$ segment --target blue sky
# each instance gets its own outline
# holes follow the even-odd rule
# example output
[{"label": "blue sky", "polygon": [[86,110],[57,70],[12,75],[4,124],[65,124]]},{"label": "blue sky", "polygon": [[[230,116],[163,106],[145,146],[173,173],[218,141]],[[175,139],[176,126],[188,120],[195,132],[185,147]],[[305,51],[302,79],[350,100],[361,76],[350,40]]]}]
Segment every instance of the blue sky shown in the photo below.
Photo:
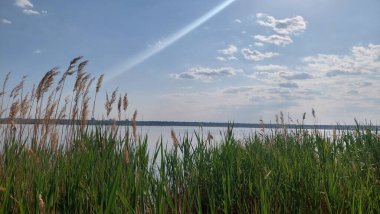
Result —
[{"label": "blue sky", "polygon": [[[261,119],[271,122],[281,110],[294,119],[301,119],[304,111],[310,120],[312,107],[316,110],[319,124],[352,123],[354,118],[380,124],[380,0],[282,0],[278,1],[260,0],[198,0],[186,1],[164,0],[160,1],[148,0],[113,1],[106,4],[102,1],[61,1],[1,0],[0,5],[0,78],[11,70],[13,84],[17,83],[22,75],[29,75],[26,81],[29,87],[36,82],[51,68],[57,66],[64,68],[72,58],[82,55],[90,61],[86,70],[96,76],[104,73],[107,78],[100,98],[118,86],[120,92],[128,92],[131,109],[139,109],[139,119],[152,120],[257,122]],[[97,114],[103,114],[100,107]]]}]

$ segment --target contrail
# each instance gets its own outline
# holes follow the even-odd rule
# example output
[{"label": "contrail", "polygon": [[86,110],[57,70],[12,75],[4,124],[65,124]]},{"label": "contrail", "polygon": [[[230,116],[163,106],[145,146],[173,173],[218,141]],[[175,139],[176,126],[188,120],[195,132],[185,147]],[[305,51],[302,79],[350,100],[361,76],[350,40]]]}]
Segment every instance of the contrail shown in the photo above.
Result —
[{"label": "contrail", "polygon": [[209,11],[205,14],[188,25],[176,32],[160,43],[160,45],[156,45],[148,49],[129,60],[125,63],[121,65],[116,69],[108,74],[105,80],[106,81],[113,79],[132,68],[148,59],[171,45],[181,38],[183,37],[207,21],[213,17],[236,0],[226,0],[214,8]]}]

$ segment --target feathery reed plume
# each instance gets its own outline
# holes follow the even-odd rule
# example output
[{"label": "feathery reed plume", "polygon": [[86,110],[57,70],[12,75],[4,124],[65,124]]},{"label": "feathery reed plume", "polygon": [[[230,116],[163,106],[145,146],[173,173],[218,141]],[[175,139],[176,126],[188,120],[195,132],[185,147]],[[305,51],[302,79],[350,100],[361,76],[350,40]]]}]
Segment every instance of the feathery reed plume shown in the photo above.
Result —
[{"label": "feathery reed plume", "polygon": [[[21,99],[20,108],[20,118],[25,119],[29,110],[32,108],[30,108],[29,91],[23,98],[21,94],[21,96],[20,101]],[[24,127],[21,125],[20,124],[19,139],[20,143],[21,141],[25,127]]]},{"label": "feathery reed plume", "polygon": [[315,119],[316,115],[315,117],[315,111],[313,107],[312,110],[312,115]]},{"label": "feathery reed plume", "polygon": [[82,80],[85,74],[83,71],[83,67],[81,70],[78,69],[76,80],[74,84],[74,85],[73,91],[76,92],[74,91],[79,91],[80,87],[80,85],[82,82]]},{"label": "feathery reed plume", "polygon": [[57,117],[58,109],[60,102],[63,90],[67,76],[70,76],[74,74],[76,72],[73,69],[78,61],[83,57],[81,56],[74,58],[70,63],[68,67],[64,73],[63,74],[57,85],[56,90],[56,92],[60,91],[59,94],[57,107],[54,118],[56,118]]},{"label": "feathery reed plume", "polygon": [[282,126],[282,130],[285,137],[286,139],[287,135],[287,128],[285,124],[284,117],[284,115],[282,111],[280,111],[280,121]]},{"label": "feathery reed plume", "polygon": [[54,152],[55,151],[57,150],[58,142],[59,137],[58,136],[57,130],[54,128],[55,129],[51,132],[50,136],[51,148]]},{"label": "feathery reed plume", "polygon": [[95,79],[95,77],[94,77],[92,78],[91,78],[86,87],[84,91],[84,97],[86,97],[88,95],[90,86],[91,86]]},{"label": "feathery reed plume", "polygon": [[74,105],[72,109],[70,111],[71,115],[71,119],[73,125],[77,116],[78,110],[77,106],[79,101],[79,93],[76,93],[75,97],[74,98]]},{"label": "feathery reed plume", "polygon": [[124,113],[126,111],[128,106],[128,101],[127,94],[126,92],[123,98],[123,107]]},{"label": "feathery reed plume", "polygon": [[306,112],[304,112],[302,118],[304,121],[306,118]]},{"label": "feathery reed plume", "polygon": [[117,104],[118,112],[118,119],[120,122],[121,116],[121,111],[122,101],[121,94],[119,94],[118,105]]},{"label": "feathery reed plume", "polygon": [[117,94],[116,96],[118,89],[117,87],[113,92],[111,96],[111,106],[116,100],[116,98]]},{"label": "feathery reed plume", "polygon": [[88,64],[88,60],[86,60],[82,62],[78,65],[78,72],[82,72],[87,64]]},{"label": "feathery reed plume", "polygon": [[51,95],[49,96],[47,106],[45,110],[43,132],[42,136],[42,140],[40,143],[40,147],[41,147],[45,144],[50,128],[49,130],[50,121],[54,111],[56,108],[57,102],[53,102],[52,100],[53,94],[49,94]]},{"label": "feathery reed plume", "polygon": [[30,106],[29,93],[27,93],[24,97],[21,102],[20,110],[21,116],[21,118],[25,118]]},{"label": "feathery reed plume", "polygon": [[118,88],[116,88],[113,92],[111,96],[111,100],[110,98],[109,100],[108,93],[106,93],[106,100],[105,107],[107,115],[108,118],[109,116],[109,115],[112,110],[112,106],[116,100],[116,95]]},{"label": "feathery reed plume", "polygon": [[8,115],[9,122],[10,124],[14,124],[14,121],[16,116],[20,109],[19,101],[15,101],[17,102],[13,102],[9,111],[9,117]]},{"label": "feathery reed plume", "polygon": [[65,113],[67,108],[68,102],[70,97],[68,95],[65,99],[65,103],[61,109],[57,119],[62,119],[66,117]]},{"label": "feathery reed plume", "polygon": [[260,134],[263,138],[264,140],[265,134],[265,127],[264,122],[262,118],[260,118],[259,122],[260,120]]},{"label": "feathery reed plume", "polygon": [[110,102],[108,94],[108,92],[106,92],[106,96],[105,109],[107,113],[107,118],[109,114],[109,113],[111,110],[109,106],[109,102]]},{"label": "feathery reed plume", "polygon": [[[78,76],[75,88],[74,87],[75,94],[74,101],[74,105],[70,112],[72,112],[71,121],[72,119],[72,124],[74,124],[74,122],[77,118],[79,112],[80,114],[78,107],[78,105],[80,101],[80,96],[83,92],[84,95],[84,91],[86,86],[87,81],[90,77],[90,74],[83,73],[83,68],[81,68],[81,72],[80,73],[78,68]],[[82,99],[82,103],[84,100],[85,99]]]},{"label": "feathery reed plume", "polygon": [[88,97],[89,89],[95,79],[96,78],[91,78],[84,91],[83,97],[82,100],[82,107],[81,116],[82,120],[81,121],[82,129],[84,129],[87,125],[87,121],[89,110],[89,102],[90,98]]},{"label": "feathery reed plume", "polygon": [[76,71],[74,70],[73,69],[78,61],[83,58],[83,56],[79,56],[75,58],[70,62],[70,63],[68,68],[65,73],[67,73],[67,75],[71,75]]},{"label": "feathery reed plume", "polygon": [[94,99],[92,111],[92,119],[94,119],[94,114],[96,105],[96,101],[97,95],[98,94],[102,84],[104,76],[104,74],[101,74],[97,81],[96,88],[95,98]]},{"label": "feathery reed plume", "polygon": [[136,129],[137,131],[137,121],[136,123],[137,115],[137,110],[135,110],[132,118],[132,123],[133,135],[135,142],[137,138]]},{"label": "feathery reed plume", "polygon": [[88,103],[90,99],[87,96],[84,100],[82,107],[81,120],[81,126],[83,130],[87,125],[88,109]]},{"label": "feathery reed plume", "polygon": [[31,95],[31,97],[35,97],[36,95],[36,84],[33,84]]},{"label": "feathery reed plume", "polygon": [[39,210],[41,213],[45,213],[45,203],[44,202],[41,194],[40,193],[38,199],[39,197]]},{"label": "feathery reed plume", "polygon": [[4,93],[6,85],[9,79],[10,73],[12,72],[8,72],[4,80],[3,85],[3,90],[2,90]]},{"label": "feathery reed plume", "polygon": [[78,112],[78,109],[76,108],[74,108],[73,111],[71,118],[71,124],[74,125],[75,124],[75,120],[77,116]]},{"label": "feathery reed plume", "polygon": [[9,111],[9,117],[8,115],[9,122],[10,124],[14,124],[14,120],[19,110],[19,101],[15,101],[17,102],[13,102]]},{"label": "feathery reed plume", "polygon": [[5,92],[6,85],[9,79],[10,73],[11,72],[8,72],[3,83],[2,91],[0,93],[1,100],[0,107],[0,118],[2,117],[3,111],[3,104]]},{"label": "feathery reed plume", "polygon": [[173,144],[175,147],[176,149],[178,147],[179,143],[178,138],[177,140],[176,134],[173,128],[171,130],[171,137]]},{"label": "feathery reed plume", "polygon": [[10,94],[10,97],[14,98],[13,99],[17,97],[19,95],[20,91],[23,87],[24,83],[24,77],[21,82],[16,85],[13,89]]},{"label": "feathery reed plume", "polygon": [[85,93],[85,89],[87,85],[87,83],[91,76],[91,74],[84,73],[85,75],[79,85],[79,89],[78,91],[83,94]]},{"label": "feathery reed plume", "polygon": [[128,107],[128,102],[127,93],[125,93],[123,99],[123,109],[124,113],[125,117],[124,115],[125,121],[127,117],[126,115],[126,111]]},{"label": "feathery reed plume", "polygon": [[55,67],[46,73],[38,85],[35,94],[37,100],[40,100],[44,93],[49,89],[52,84],[54,80],[54,78],[59,72],[56,70],[59,68]]},{"label": "feathery reed plume", "polygon": [[[29,118],[31,117],[31,113],[33,109],[34,100],[35,100],[36,84],[33,84],[32,91],[30,95],[29,104],[30,102],[29,111],[26,117]],[[37,109],[37,106],[36,107]]]},{"label": "feathery reed plume", "polygon": [[101,87],[103,81],[104,75],[105,74],[101,74],[99,78],[98,79],[96,86],[96,93],[98,93]]},{"label": "feathery reed plume", "polygon": [[[46,93],[53,83],[54,79],[54,78],[59,72],[57,71],[58,67],[55,67],[47,72],[44,76],[39,83],[35,92],[35,97],[37,101],[36,107],[35,118],[35,119],[40,118],[42,108],[43,98],[44,93]],[[36,123],[34,124],[33,133],[33,140],[32,144],[33,148],[36,148],[37,144],[37,133],[39,125],[40,124]],[[40,105],[38,108],[38,103],[40,103]]]}]

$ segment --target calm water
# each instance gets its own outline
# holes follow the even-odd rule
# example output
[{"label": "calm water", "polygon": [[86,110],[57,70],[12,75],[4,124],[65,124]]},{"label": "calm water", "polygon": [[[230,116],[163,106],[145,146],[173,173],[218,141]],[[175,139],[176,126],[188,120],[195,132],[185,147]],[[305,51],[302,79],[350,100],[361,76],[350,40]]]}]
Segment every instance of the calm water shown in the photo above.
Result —
[{"label": "calm water", "polygon": [[[209,133],[211,134],[213,138],[212,142],[216,143],[222,140],[227,128],[223,127],[193,127],[187,126],[183,127],[179,126],[170,127],[166,126],[137,126],[137,134],[143,136],[147,135],[148,139],[149,147],[152,148],[156,145],[157,141],[162,137],[163,143],[170,148],[172,145],[171,132],[172,128],[175,132],[178,140],[181,141],[181,139],[187,135],[192,139],[192,143],[197,143],[195,132],[202,138],[206,140]],[[234,128],[233,131],[236,139],[241,139],[247,137],[256,133],[260,133],[263,131],[259,129],[249,128]],[[125,130],[125,126],[120,126],[118,132],[119,136],[123,137]],[[0,125],[0,135],[0,139],[5,139],[1,135],[5,135],[3,131],[6,127],[6,125]],[[25,130],[24,135],[27,135],[27,129],[32,130],[34,125],[22,125]],[[265,134],[270,134],[276,131],[275,129],[264,129]],[[59,135],[61,135],[62,128],[66,127],[64,126],[58,125],[57,128]],[[332,131],[330,130],[319,130],[327,134],[325,135],[330,135]],[[20,125],[15,126],[19,131]],[[91,128],[95,128],[95,126],[88,126]],[[293,131],[289,129],[288,131]],[[131,130],[131,127],[128,128]],[[32,131],[29,132],[32,133]]]}]

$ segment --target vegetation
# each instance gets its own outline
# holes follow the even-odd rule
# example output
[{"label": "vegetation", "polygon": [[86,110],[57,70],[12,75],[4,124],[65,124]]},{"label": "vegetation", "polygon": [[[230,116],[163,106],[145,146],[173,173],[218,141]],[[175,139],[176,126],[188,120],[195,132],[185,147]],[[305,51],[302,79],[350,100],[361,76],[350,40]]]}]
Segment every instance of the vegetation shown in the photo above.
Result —
[{"label": "vegetation", "polygon": [[[148,150],[148,137],[136,132],[136,110],[131,118],[132,126],[121,130],[116,126],[98,126],[91,128],[86,124],[90,101],[89,89],[93,80],[83,71],[87,61],[79,62],[82,58],[77,58],[72,61],[55,88],[51,87],[57,74],[57,68],[48,72],[33,93],[24,95],[24,78],[10,93],[6,93],[5,81],[0,99],[0,113],[8,116],[8,124],[1,126],[0,167],[0,213],[78,213],[196,213],[302,213],[311,212],[320,213],[380,213],[380,133],[360,125],[353,131],[334,131],[328,135],[316,129],[312,130],[300,129],[288,131],[282,116],[279,122],[284,128],[271,131],[263,130],[242,139],[235,139],[232,126],[224,133],[221,142],[216,142],[210,134],[196,133],[179,139],[172,129],[172,145],[167,145],[160,138],[154,149]],[[112,116],[113,105],[118,105],[114,115],[119,119],[126,116],[128,103],[127,96],[117,96],[116,89],[110,96],[106,96],[105,110],[107,119]],[[66,98],[64,104],[60,103],[66,76],[77,74],[72,99]],[[17,118],[44,119],[44,123],[27,126],[15,123]],[[52,122],[66,115],[74,122],[61,128]],[[95,88],[94,109],[101,82],[101,75]],[[44,94],[50,94],[47,101],[43,101]],[[75,125],[77,120],[82,121],[81,125]]]}]

